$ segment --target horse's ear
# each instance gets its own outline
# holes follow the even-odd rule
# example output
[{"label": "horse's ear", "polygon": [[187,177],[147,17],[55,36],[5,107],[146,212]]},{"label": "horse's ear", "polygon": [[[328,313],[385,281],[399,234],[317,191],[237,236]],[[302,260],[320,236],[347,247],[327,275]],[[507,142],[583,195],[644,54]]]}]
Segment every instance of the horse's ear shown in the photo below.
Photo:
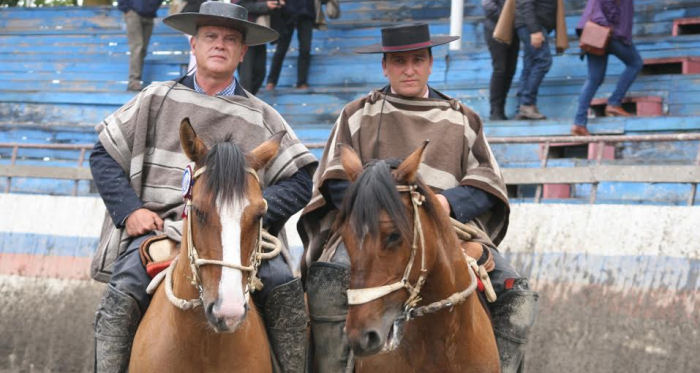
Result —
[{"label": "horse's ear", "polygon": [[184,118],[181,123],[180,128],[180,140],[183,150],[188,158],[198,164],[203,161],[208,151],[206,146],[196,134],[188,118]]},{"label": "horse's ear", "polygon": [[339,144],[340,151],[341,155],[341,162],[343,167],[351,182],[354,182],[359,176],[362,172],[363,169],[361,161],[359,157],[352,147],[346,144]]},{"label": "horse's ear", "polygon": [[424,151],[430,140],[425,140],[422,145],[415,150],[393,171],[394,176],[397,182],[401,184],[413,184],[415,181],[419,166],[422,160]]},{"label": "horse's ear", "polygon": [[257,171],[265,167],[269,161],[275,157],[279,149],[282,138],[287,134],[286,130],[284,130],[274,134],[267,140],[251,151],[246,155],[246,159],[250,167]]}]

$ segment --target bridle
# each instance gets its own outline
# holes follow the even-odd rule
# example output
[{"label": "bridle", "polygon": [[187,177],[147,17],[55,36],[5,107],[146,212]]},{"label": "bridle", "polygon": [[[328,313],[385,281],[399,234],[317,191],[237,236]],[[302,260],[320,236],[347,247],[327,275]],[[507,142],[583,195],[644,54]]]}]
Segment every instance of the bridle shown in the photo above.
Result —
[{"label": "bridle", "polygon": [[[248,279],[244,293],[246,302],[248,302],[250,292],[262,289],[262,283],[256,274],[262,260],[270,259],[278,255],[282,249],[282,244],[279,239],[262,228],[262,216],[259,220],[258,233],[255,248],[251,254],[250,265],[246,266],[219,260],[200,258],[192,237],[192,198],[191,193],[184,193],[184,198],[186,203],[183,215],[187,217],[186,231],[187,241],[186,239],[187,251],[192,277],[191,284],[196,287],[200,295],[198,299],[185,300],[175,296],[172,289],[172,273],[177,262],[177,256],[168,268],[165,277],[165,289],[167,298],[176,306],[181,309],[186,310],[202,305],[203,288],[200,280],[199,267],[207,265],[217,265],[235,269],[248,273]],[[198,177],[206,171],[206,165],[195,170],[192,174],[189,187],[190,191]],[[260,180],[255,170],[247,167],[245,171],[256,179],[260,185]],[[263,249],[272,250],[267,252]],[[267,210],[267,201],[265,205]]]},{"label": "bridle", "polygon": [[[417,185],[396,185],[397,190],[401,193],[409,193],[414,214],[413,238],[410,257],[401,280],[391,284],[376,287],[357,289],[347,289],[348,305],[357,305],[367,303],[385,296],[401,289],[406,289],[410,295],[403,305],[404,310],[401,317],[407,320],[459,304],[475,291],[477,284],[476,276],[473,270],[469,270],[470,278],[470,284],[465,290],[454,293],[445,299],[424,306],[416,307],[421,300],[420,291],[425,282],[427,274],[425,259],[425,240],[419,214],[419,207],[423,205],[425,197],[418,189]],[[409,278],[419,246],[421,253],[421,270],[415,285],[411,284]],[[471,269],[476,264],[475,260],[465,255]]]}]

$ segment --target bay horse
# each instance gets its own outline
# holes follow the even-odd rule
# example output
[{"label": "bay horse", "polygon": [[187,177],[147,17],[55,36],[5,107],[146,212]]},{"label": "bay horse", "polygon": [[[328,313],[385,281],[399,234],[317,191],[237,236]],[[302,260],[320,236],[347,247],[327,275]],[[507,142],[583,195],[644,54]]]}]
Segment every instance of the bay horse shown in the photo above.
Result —
[{"label": "bay horse", "polygon": [[347,337],[355,357],[355,372],[499,372],[499,355],[489,316],[474,290],[477,284],[471,261],[461,249],[448,215],[440,205],[434,193],[419,179],[418,170],[427,141],[393,170],[389,161],[382,160],[371,163],[363,170],[360,159],[351,147],[341,144],[341,162],[352,183],[348,189],[336,223],[346,245],[351,265],[346,326]]},{"label": "bay horse", "polygon": [[232,142],[222,142],[209,149],[196,134],[187,117],[180,125],[180,142],[187,157],[194,162],[194,169],[190,169],[190,178],[183,177],[187,213],[183,221],[182,246],[178,255],[165,273],[165,278],[159,285],[135,335],[129,367],[129,372],[271,372],[273,365],[264,324],[249,294],[259,283],[255,273],[260,260],[276,253],[262,252],[262,247],[271,248],[264,243],[273,239],[262,228],[262,218],[267,208],[257,174],[276,154],[284,132],[280,132],[245,155]]}]

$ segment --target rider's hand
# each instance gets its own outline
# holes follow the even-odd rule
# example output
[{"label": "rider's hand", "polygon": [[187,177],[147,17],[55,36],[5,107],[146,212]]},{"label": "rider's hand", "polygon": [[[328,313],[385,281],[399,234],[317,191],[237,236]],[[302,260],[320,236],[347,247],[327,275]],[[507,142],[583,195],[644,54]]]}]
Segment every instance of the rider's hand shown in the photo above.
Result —
[{"label": "rider's hand", "polygon": [[132,237],[141,235],[156,230],[163,230],[163,220],[154,212],[144,208],[139,208],[131,213],[127,218],[125,224],[127,234]]},{"label": "rider's hand", "polygon": [[545,39],[543,34],[540,30],[540,32],[537,32],[530,34],[530,42],[533,47],[537,49],[539,49],[542,45]]},{"label": "rider's hand", "polygon": [[436,194],[436,196],[440,204],[449,216],[451,212],[451,208],[448,201],[444,195],[440,194]]}]

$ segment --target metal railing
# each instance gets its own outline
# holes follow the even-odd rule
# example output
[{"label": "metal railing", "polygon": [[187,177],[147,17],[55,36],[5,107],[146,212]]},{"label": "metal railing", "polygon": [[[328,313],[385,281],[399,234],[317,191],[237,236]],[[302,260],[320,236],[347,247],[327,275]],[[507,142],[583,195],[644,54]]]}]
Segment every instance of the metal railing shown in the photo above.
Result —
[{"label": "metal railing", "polygon": [[[539,168],[501,168],[507,185],[524,185],[533,184],[537,185],[534,199],[538,204],[542,199],[543,184],[592,184],[589,203],[596,203],[598,183],[608,181],[612,182],[689,183],[692,188],[686,204],[693,205],[696,197],[697,186],[700,182],[700,145],[693,165],[602,165],[604,145],[625,142],[645,142],[700,141],[700,133],[684,133],[677,134],[626,135],[586,136],[577,137],[565,136],[492,137],[487,140],[492,144],[542,144],[542,154]],[[16,177],[24,177],[74,180],[73,196],[77,194],[79,180],[92,180],[89,168],[82,166],[86,152],[93,148],[93,144],[77,144],[73,145],[55,144],[34,144],[0,143],[0,148],[12,148],[10,165],[0,165],[0,177],[8,178],[5,192],[11,192],[11,178]],[[80,154],[75,167],[30,166],[16,164],[18,150],[24,149],[79,150]],[[594,165],[570,167],[547,167],[550,157],[551,144],[571,146],[591,143],[597,144]],[[323,148],[326,143],[307,143],[306,146],[311,149]]]}]

